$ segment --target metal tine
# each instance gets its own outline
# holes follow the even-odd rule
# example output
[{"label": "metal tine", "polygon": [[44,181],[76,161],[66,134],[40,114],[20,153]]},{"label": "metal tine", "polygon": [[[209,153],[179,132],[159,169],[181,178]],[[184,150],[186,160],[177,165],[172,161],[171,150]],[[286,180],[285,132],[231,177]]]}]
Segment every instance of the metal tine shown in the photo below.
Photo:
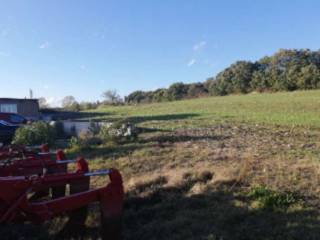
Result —
[{"label": "metal tine", "polygon": [[57,160],[56,163],[61,164],[72,163],[76,163],[76,160]]},{"label": "metal tine", "polygon": [[26,146],[27,149],[39,149],[43,146],[41,145],[36,145],[32,146]]},{"label": "metal tine", "polygon": [[[78,161],[74,160],[59,160],[55,162],[58,164],[64,164],[75,163]],[[4,163],[0,162],[0,166],[6,166],[6,163]],[[18,161],[20,160],[15,160]]]},{"label": "metal tine", "polygon": [[56,154],[56,152],[40,152],[36,154],[41,155],[50,155],[48,154],[52,155]]},{"label": "metal tine", "polygon": [[86,173],[85,172],[84,176],[95,176],[106,175],[110,174],[112,170],[108,169],[106,170],[100,170],[92,172]]}]

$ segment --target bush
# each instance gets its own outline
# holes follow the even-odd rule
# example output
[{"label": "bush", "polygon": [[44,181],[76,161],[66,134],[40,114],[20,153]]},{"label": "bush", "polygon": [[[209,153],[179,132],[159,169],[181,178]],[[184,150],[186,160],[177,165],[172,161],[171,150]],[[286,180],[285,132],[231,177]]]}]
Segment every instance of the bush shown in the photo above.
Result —
[{"label": "bush", "polygon": [[38,145],[46,143],[50,144],[54,143],[56,139],[56,135],[55,128],[44,122],[35,122],[21,127],[16,130],[13,141],[14,144],[33,145]]}]

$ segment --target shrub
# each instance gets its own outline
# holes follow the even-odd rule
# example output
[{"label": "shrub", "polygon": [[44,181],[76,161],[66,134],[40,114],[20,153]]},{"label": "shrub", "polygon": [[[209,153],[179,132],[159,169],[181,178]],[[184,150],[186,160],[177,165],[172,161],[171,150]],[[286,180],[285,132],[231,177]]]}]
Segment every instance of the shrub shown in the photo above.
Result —
[{"label": "shrub", "polygon": [[21,127],[17,129],[14,136],[13,143],[17,144],[32,145],[37,145],[45,143],[52,144],[54,143],[56,139],[56,135],[55,128],[44,122],[35,122]]},{"label": "shrub", "polygon": [[292,205],[293,204],[297,202],[297,200],[295,196],[291,193],[283,193],[274,191],[269,189],[264,186],[257,186],[253,188],[252,188],[248,194],[249,197],[258,202],[260,208],[267,209],[273,209],[271,210],[280,209],[286,209]]}]

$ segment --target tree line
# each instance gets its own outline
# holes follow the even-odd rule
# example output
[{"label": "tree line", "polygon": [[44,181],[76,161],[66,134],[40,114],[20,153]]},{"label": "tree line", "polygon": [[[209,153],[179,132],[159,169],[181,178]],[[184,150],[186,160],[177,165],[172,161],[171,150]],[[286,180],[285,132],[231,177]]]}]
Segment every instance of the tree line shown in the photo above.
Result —
[{"label": "tree line", "polygon": [[281,49],[273,55],[264,57],[256,62],[246,61],[237,61],[219,73],[214,77],[208,78],[205,82],[201,83],[185,84],[181,82],[172,84],[169,88],[164,88],[153,91],[136,91],[125,97],[125,102],[129,104],[159,102],[170,101],[208,96],[221,96],[230,94],[249,93],[254,91],[259,92],[292,91],[297,90],[318,89],[320,86],[320,51],[312,51],[308,49],[293,50]]},{"label": "tree line", "polygon": [[[86,101],[78,102],[74,96],[70,95],[69,96],[65,96],[61,101],[61,105],[60,110],[70,111],[75,112],[87,110],[95,109],[102,105],[118,105],[123,104],[123,100],[116,90],[105,90],[107,91],[103,92],[101,96],[103,99],[102,101],[98,101],[92,102]],[[44,97],[40,97],[38,100],[40,109],[44,110],[47,109],[51,109],[50,105]]]},{"label": "tree line", "polygon": [[[204,82],[185,84],[181,82],[175,83],[167,88],[161,88],[154,91],[135,91],[122,99],[116,90],[108,90],[102,93],[103,100],[94,102],[77,102],[73,96],[66,96],[62,101],[62,107],[66,110],[77,111],[94,109],[102,105],[111,105],[134,104],[171,101],[209,96],[222,96],[232,94],[244,94],[252,92],[266,92],[287,91],[316,89],[320,88],[320,50],[316,51],[312,51],[308,49],[293,50],[281,49],[273,55],[264,57],[259,60],[254,62],[248,61],[237,61],[219,73],[214,77],[210,77]],[[48,108],[45,98],[40,98],[39,101],[41,108]]]}]

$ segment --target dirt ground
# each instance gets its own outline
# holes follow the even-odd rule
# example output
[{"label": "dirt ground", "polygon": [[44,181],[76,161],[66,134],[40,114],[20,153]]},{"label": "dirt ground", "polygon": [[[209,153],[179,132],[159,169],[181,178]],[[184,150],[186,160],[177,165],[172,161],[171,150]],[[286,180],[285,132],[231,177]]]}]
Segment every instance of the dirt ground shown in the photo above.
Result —
[{"label": "dirt ground", "polygon": [[[319,192],[320,174],[319,159],[320,131],[313,129],[291,128],[261,125],[237,124],[218,124],[207,128],[177,129],[170,131],[160,131],[153,129],[144,129],[137,141],[96,147],[80,153],[89,160],[91,170],[113,167],[119,168],[123,175],[126,193],[123,218],[123,238],[136,240],[165,239],[206,239],[210,240],[247,239],[319,239],[320,233],[319,207],[320,203]],[[21,239],[99,239],[99,207],[92,204],[85,228],[81,230],[80,236],[74,236],[71,231],[64,235],[56,235],[63,226],[65,218],[58,218],[37,229],[29,224],[24,226],[18,235],[7,228],[1,228],[9,236],[25,236]],[[107,180],[101,176],[90,181],[93,187],[105,184]],[[255,194],[265,188],[266,198]]]}]

